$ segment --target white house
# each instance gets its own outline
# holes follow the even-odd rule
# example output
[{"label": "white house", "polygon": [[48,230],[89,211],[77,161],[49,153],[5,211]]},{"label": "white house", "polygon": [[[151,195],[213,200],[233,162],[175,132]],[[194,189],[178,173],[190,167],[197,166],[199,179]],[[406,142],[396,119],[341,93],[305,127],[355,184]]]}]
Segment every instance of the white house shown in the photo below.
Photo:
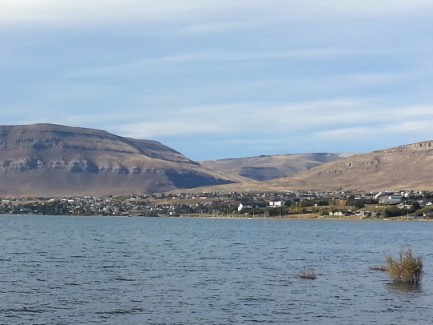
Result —
[{"label": "white house", "polygon": [[401,202],[401,195],[389,194],[384,193],[384,194],[381,195],[377,197],[378,200],[380,204],[390,205],[395,204],[397,204]]},{"label": "white house", "polygon": [[277,207],[281,207],[285,206],[285,201],[281,200],[279,201],[271,201],[269,202],[269,206],[272,207],[276,208]]},{"label": "white house", "polygon": [[238,207],[238,212],[240,212],[245,209],[261,209],[266,208],[266,203],[262,202],[243,202],[245,203],[240,203]]}]

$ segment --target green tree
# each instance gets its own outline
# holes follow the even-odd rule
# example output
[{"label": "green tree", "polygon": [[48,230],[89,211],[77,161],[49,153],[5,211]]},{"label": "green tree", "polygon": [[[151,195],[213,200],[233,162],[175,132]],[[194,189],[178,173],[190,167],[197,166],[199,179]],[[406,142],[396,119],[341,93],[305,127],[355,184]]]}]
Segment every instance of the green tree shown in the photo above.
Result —
[{"label": "green tree", "polygon": [[396,217],[401,216],[407,213],[407,212],[402,209],[397,208],[399,207],[393,206],[385,209],[384,213],[384,217],[388,218],[389,217]]},{"label": "green tree", "polygon": [[414,212],[420,209],[421,207],[419,202],[417,201],[413,201],[411,208],[411,211]]}]

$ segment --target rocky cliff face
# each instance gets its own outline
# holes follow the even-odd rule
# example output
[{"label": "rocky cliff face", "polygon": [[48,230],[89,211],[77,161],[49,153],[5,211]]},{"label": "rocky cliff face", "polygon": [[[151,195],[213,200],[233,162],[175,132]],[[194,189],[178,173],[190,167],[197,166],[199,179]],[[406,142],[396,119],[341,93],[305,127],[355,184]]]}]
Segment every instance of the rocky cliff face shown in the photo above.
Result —
[{"label": "rocky cliff face", "polygon": [[0,126],[0,196],[57,196],[90,194],[97,195],[142,193],[163,191],[175,189],[229,183],[230,180],[218,177],[205,170],[197,163],[187,158],[178,152],[158,142],[154,141],[125,138],[111,134],[105,131],[48,124],[37,124],[22,126]]}]

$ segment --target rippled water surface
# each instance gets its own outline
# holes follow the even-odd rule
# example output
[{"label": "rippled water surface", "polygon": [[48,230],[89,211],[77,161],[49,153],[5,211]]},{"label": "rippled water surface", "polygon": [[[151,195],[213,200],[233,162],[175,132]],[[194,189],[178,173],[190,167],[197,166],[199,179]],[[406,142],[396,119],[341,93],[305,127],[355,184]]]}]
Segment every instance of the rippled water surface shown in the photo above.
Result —
[{"label": "rippled water surface", "polygon": [[[433,250],[431,246],[433,235],[433,223],[320,221],[239,220],[164,218],[46,217],[0,216],[0,324],[287,324],[431,324],[433,319]],[[424,257],[425,271],[421,288],[408,290],[391,285],[385,273],[369,270],[370,266],[383,264],[385,255],[397,255],[401,248],[410,246],[415,254]],[[317,275],[316,280],[301,280],[298,275],[305,271],[314,271]]]}]

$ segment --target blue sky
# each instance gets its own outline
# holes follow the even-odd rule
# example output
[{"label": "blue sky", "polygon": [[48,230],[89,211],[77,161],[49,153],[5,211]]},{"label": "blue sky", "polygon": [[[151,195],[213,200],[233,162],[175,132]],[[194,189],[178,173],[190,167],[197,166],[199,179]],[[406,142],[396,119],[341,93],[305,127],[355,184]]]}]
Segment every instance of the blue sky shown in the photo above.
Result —
[{"label": "blue sky", "polygon": [[307,152],[364,152],[433,138],[433,0],[296,0],[182,0],[0,0],[0,99],[1,125],[27,124],[44,122],[101,129],[123,136],[157,140],[196,160]]}]

